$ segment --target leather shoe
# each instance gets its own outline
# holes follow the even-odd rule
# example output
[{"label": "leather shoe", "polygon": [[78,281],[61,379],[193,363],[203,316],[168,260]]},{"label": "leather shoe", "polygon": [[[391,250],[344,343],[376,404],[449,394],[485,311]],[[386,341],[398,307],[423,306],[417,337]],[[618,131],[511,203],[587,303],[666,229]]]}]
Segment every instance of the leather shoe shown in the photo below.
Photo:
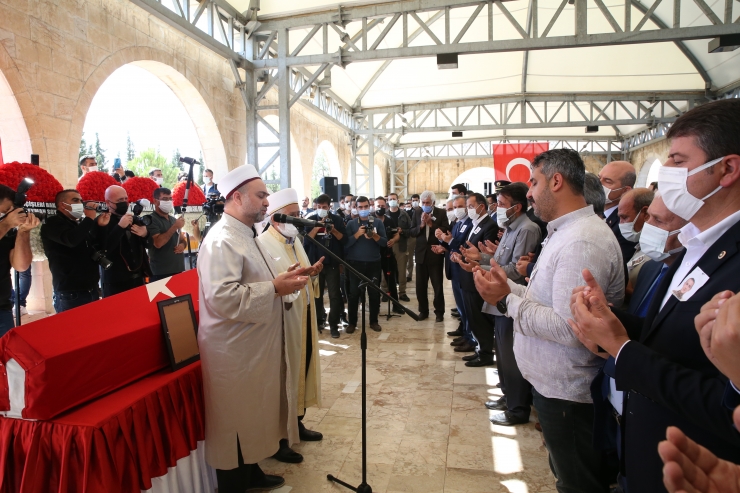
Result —
[{"label": "leather shoe", "polygon": [[256,479],[250,480],[249,484],[245,491],[246,492],[265,492],[274,490],[281,487],[286,483],[283,477],[272,475],[267,475],[262,473],[260,478]]},{"label": "leather shoe", "polygon": [[437,317],[436,315],[435,323],[439,323],[444,322],[444,317],[442,315],[438,315]]},{"label": "leather shoe", "polygon": [[427,313],[420,313],[418,318],[419,320],[419,321],[427,319],[429,316],[429,314]]},{"label": "leather shoe", "polygon": [[407,276],[407,282],[411,282],[412,278],[411,276]]},{"label": "leather shoe", "polygon": [[457,329],[458,330],[447,332],[447,335],[453,337],[459,337],[464,335],[464,334],[461,330]]},{"label": "leather shoe", "polygon": [[372,323],[371,322],[370,327],[373,331],[379,332],[382,330],[381,326],[377,323]]},{"label": "leather shoe", "polygon": [[496,410],[505,411],[508,409],[506,401],[506,397],[505,396],[495,400],[489,400],[485,403],[485,407],[491,410]]},{"label": "leather shoe", "polygon": [[463,357],[462,358],[463,361],[472,361],[478,358],[478,354],[474,353]]},{"label": "leather shoe", "polygon": [[299,433],[299,437],[301,441],[321,441],[323,438],[323,434],[319,432],[307,429],[303,423],[300,420],[298,423]]},{"label": "leather shoe", "polygon": [[518,417],[512,414],[507,411],[497,414],[489,418],[491,422],[496,425],[508,426],[512,426],[520,424],[528,423],[530,419],[522,417]]},{"label": "leather shoe", "polygon": [[351,334],[355,332],[356,326],[357,325],[349,325],[345,328],[345,332],[348,334]]},{"label": "leather shoe", "polygon": [[451,311],[451,313],[459,313],[458,309],[456,308],[452,308]]},{"label": "leather shoe", "polygon": [[339,338],[340,336],[339,332],[338,327],[331,327],[330,329],[331,337],[335,339]]},{"label": "leather shoe", "polygon": [[281,439],[279,450],[272,457],[277,460],[284,463],[291,463],[295,464],[303,462],[303,456],[290,448],[287,440]]},{"label": "leather shoe", "polygon": [[470,361],[466,362],[464,366],[471,367],[477,367],[492,366],[493,362],[492,358],[487,358],[481,359],[479,356],[477,359]]},{"label": "leather shoe", "polygon": [[451,315],[452,317],[456,318],[460,318],[460,314],[456,312],[452,312]]},{"label": "leather shoe", "polygon": [[474,352],[476,349],[476,347],[466,342],[463,345],[455,347],[454,352],[463,352],[461,353],[468,352]]},{"label": "leather shoe", "polygon": [[407,302],[411,302],[410,301],[409,297],[405,294],[401,295],[400,295],[398,299],[401,301]]},{"label": "leather shoe", "polygon": [[461,346],[466,344],[466,341],[461,337],[459,338],[454,340],[449,344],[454,347]]},{"label": "leather shoe", "polygon": [[456,337],[452,340],[455,342],[463,341],[464,339],[464,337],[462,336],[458,336],[460,337]]}]

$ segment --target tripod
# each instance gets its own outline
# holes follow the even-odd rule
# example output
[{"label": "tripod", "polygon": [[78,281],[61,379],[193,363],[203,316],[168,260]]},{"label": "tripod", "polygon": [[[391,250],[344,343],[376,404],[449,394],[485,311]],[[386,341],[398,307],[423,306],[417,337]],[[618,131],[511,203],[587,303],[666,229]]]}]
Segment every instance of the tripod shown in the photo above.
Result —
[{"label": "tripod", "polygon": [[[383,290],[372,280],[361,274],[348,263],[336,255],[325,245],[306,234],[303,236],[316,245],[333,259],[342,265],[362,281],[359,285],[361,289],[361,312],[362,318],[360,343],[362,372],[361,376],[362,398],[361,417],[362,439],[362,481],[359,486],[355,487],[337,478],[331,474],[327,475],[327,479],[358,493],[372,493],[372,488],[367,482],[367,452],[366,445],[367,427],[366,382],[367,367],[366,362],[367,343],[366,326],[366,301],[366,288],[374,289],[382,296],[384,296]],[[388,296],[388,303],[395,302],[414,320],[418,321],[419,315],[402,305],[399,301]]]}]

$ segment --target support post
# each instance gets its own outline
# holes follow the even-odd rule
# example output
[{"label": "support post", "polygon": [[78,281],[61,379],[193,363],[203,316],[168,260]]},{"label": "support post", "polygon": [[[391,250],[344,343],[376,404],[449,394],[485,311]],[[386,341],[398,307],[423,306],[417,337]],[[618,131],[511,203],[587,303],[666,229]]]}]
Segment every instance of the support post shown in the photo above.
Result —
[{"label": "support post", "polygon": [[[244,90],[247,99],[246,110],[246,136],[247,154],[246,163],[254,166],[259,172],[258,151],[257,115],[256,90],[256,75],[254,69],[246,69],[245,74]],[[254,37],[249,39],[243,38],[245,41],[244,47],[245,55],[248,59],[252,59],[254,54]]]},{"label": "support post", "polygon": [[[375,152],[374,134],[370,134],[367,141],[368,151],[368,158],[367,168],[368,178],[368,188],[370,196],[374,198],[376,196],[375,191],[374,176],[375,162],[374,164]],[[370,114],[368,117],[368,125],[371,130],[374,129],[374,114]]]},{"label": "support post", "polygon": [[280,171],[280,184],[281,188],[291,188],[290,163],[290,109],[289,105],[290,99],[290,82],[291,72],[287,64],[287,59],[289,47],[288,32],[287,28],[281,28],[278,34],[278,105],[279,127]]}]

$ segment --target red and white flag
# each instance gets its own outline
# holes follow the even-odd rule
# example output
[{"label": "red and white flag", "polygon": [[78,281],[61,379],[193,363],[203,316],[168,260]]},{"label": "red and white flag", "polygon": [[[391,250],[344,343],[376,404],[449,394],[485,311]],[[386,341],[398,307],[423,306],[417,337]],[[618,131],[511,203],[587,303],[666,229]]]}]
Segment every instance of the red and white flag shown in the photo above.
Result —
[{"label": "red and white flag", "polygon": [[511,144],[493,144],[493,156],[495,175],[495,181],[504,180],[512,182],[522,182],[526,183],[530,180],[531,174],[531,163],[537,155],[549,149],[549,143],[543,143]]}]

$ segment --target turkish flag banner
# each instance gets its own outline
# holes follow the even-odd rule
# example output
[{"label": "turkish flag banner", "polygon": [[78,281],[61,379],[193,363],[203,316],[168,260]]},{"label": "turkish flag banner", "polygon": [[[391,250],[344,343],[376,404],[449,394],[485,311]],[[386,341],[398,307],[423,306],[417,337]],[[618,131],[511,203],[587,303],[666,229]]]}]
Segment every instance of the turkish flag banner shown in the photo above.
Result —
[{"label": "turkish flag banner", "polygon": [[549,143],[543,143],[509,144],[493,144],[493,156],[495,175],[495,181],[504,180],[512,182],[529,182],[531,175],[531,163],[538,154],[549,150]]}]

